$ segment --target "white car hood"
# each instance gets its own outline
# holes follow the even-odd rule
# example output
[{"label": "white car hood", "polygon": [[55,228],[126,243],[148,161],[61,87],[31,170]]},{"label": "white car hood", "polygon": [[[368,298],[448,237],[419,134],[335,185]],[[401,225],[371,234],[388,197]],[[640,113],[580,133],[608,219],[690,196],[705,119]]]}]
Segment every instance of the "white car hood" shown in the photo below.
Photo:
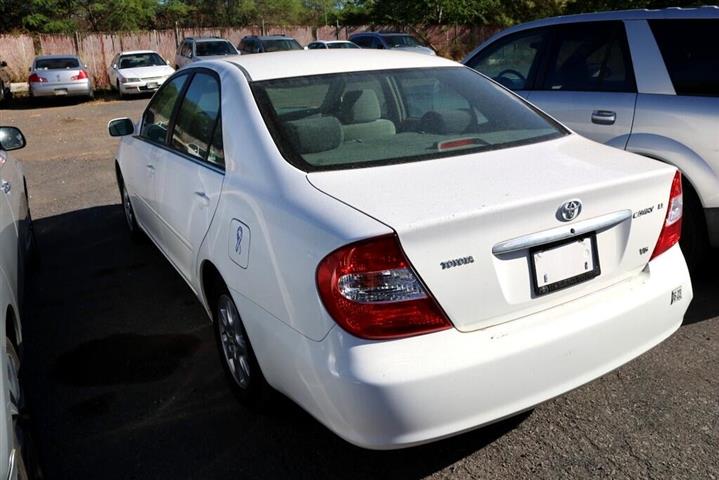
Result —
[{"label": "white car hood", "polygon": [[132,68],[118,69],[118,73],[125,78],[143,78],[162,77],[170,75],[174,73],[174,69],[167,65],[162,66],[142,67]]}]

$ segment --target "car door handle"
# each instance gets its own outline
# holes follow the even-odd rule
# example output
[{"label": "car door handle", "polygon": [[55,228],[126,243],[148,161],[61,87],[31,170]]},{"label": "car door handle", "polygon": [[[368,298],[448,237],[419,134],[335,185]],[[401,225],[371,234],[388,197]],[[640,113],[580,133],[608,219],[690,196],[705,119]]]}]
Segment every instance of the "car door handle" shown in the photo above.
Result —
[{"label": "car door handle", "polygon": [[592,123],[600,125],[613,125],[616,120],[616,112],[605,110],[598,110],[593,112],[591,117]]},{"label": "car door handle", "polygon": [[11,189],[11,185],[8,181],[4,180],[3,179],[1,183],[0,181],[0,190],[1,190],[6,194],[8,194],[9,193]]}]

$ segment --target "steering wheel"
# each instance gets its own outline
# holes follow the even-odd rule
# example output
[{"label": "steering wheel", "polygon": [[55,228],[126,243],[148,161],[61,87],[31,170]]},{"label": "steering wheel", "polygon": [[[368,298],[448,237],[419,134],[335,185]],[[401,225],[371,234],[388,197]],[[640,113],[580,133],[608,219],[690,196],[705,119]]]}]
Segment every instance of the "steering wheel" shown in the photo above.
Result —
[{"label": "steering wheel", "polygon": [[516,80],[520,81],[522,86],[525,85],[527,80],[526,77],[519,72],[513,69],[505,69],[498,74],[494,79],[496,81],[506,87],[511,88],[515,86],[515,80],[509,77],[509,75],[517,77]]}]

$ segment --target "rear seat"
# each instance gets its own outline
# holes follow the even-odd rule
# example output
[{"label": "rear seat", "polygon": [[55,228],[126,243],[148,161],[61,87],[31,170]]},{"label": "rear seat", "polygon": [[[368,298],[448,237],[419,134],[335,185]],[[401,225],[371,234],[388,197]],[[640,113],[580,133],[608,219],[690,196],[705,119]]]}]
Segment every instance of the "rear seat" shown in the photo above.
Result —
[{"label": "rear seat", "polygon": [[341,123],[345,142],[354,141],[364,141],[396,135],[396,127],[392,121],[381,118],[381,111],[379,101],[375,92],[369,89],[355,90],[346,92],[343,97],[338,116]]}]

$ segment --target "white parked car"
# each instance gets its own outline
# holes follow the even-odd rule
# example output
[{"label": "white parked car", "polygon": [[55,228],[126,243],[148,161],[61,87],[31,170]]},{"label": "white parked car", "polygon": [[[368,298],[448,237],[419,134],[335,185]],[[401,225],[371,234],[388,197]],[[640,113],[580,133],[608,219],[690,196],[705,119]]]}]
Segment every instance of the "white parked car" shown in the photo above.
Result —
[{"label": "white parked car", "polygon": [[304,47],[305,50],[326,49],[359,49],[360,47],[356,44],[350,41],[344,40],[317,40],[310,43]]},{"label": "white parked car", "polygon": [[0,356],[0,373],[2,384],[0,391],[0,437],[0,474],[2,478],[15,479],[32,478],[37,466],[33,459],[26,421],[24,417],[25,401],[19,380],[22,340],[20,311],[26,267],[34,251],[35,245],[27,194],[22,166],[7,152],[25,147],[25,140],[21,132],[15,127],[0,127],[0,309],[2,316],[4,355]]},{"label": "white parked car", "polygon": [[192,288],[213,319],[222,358],[234,387],[247,401],[259,401],[271,386],[287,395],[342,438],[363,447],[381,449],[410,446],[457,434],[530,408],[607,373],[658,344],[678,329],[692,296],[692,286],[678,242],[682,211],[681,180],[674,167],[585,140],[471,69],[442,58],[383,51],[307,51],[301,63],[292,52],[245,56],[196,63],[174,74],[154,96],[137,125],[127,118],[110,121],[110,134],[123,137],[117,153],[117,176],[128,226],[133,233],[144,231]]},{"label": "white parked car", "polygon": [[121,97],[128,94],[134,94],[152,92],[158,89],[175,70],[156,52],[148,50],[142,51],[133,51],[121,52],[114,57],[107,72],[112,88],[116,89]]}]

